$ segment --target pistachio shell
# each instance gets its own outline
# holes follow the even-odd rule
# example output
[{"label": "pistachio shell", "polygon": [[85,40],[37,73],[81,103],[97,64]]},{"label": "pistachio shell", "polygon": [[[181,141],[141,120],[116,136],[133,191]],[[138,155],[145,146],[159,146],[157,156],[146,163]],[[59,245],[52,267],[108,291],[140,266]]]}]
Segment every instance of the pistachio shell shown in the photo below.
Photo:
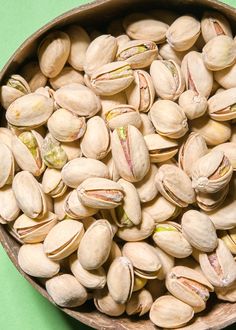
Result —
[{"label": "pistachio shell", "polygon": [[84,84],[84,79],[82,73],[79,72],[75,70],[71,67],[69,66],[65,66],[59,74],[55,77],[50,79],[50,84],[54,90],[56,90],[66,85],[73,83]]},{"label": "pistachio shell", "polygon": [[60,143],[60,142],[55,139],[51,134],[47,134],[47,135],[44,140],[41,147],[41,151],[44,163],[50,168],[60,169],[64,166],[68,159],[66,152]]},{"label": "pistachio shell", "polygon": [[31,91],[34,92],[39,88],[41,87],[45,87],[46,83],[47,83],[47,79],[40,69],[40,67],[37,61],[32,61],[28,62],[22,67],[20,72],[21,74],[25,79],[27,81]]},{"label": "pistachio shell", "polygon": [[209,212],[214,210],[220,207],[225,200],[229,191],[229,185],[227,185],[227,186],[220,190],[215,193],[208,193],[198,192],[196,195],[196,201],[200,209],[201,209],[204,211]]},{"label": "pistachio shell", "polygon": [[235,78],[236,80],[236,64],[233,65],[222,70],[221,70],[214,72],[214,77],[218,84],[219,83],[223,88],[227,89],[234,88],[236,87]]},{"label": "pistachio shell", "polygon": [[146,289],[142,289],[141,291],[136,292],[132,294],[131,298],[127,303],[126,308],[126,312],[128,315],[132,315],[137,314],[140,316],[142,316],[148,312],[149,312],[150,309],[152,305],[153,301],[151,293],[147,290]]},{"label": "pistachio shell", "polygon": [[101,115],[103,119],[105,119],[105,115],[107,112],[109,110],[123,104],[123,105],[127,103],[127,99],[124,91],[121,92],[113,95],[107,96],[100,96],[101,103],[102,107],[102,111]]},{"label": "pistachio shell", "polygon": [[62,180],[61,173],[59,170],[50,168],[47,168],[45,172],[44,173],[42,180],[42,188],[45,194],[48,194],[54,198],[62,196],[65,192],[67,188],[67,187]]},{"label": "pistachio shell", "polygon": [[97,210],[93,208],[88,207],[83,205],[78,197],[78,195],[76,189],[75,189],[67,195],[65,199],[63,197],[63,202],[62,200],[64,212],[70,217],[74,218],[75,219],[83,219],[84,217],[88,217],[93,215],[97,213]]},{"label": "pistachio shell", "polygon": [[234,119],[236,118],[236,105],[235,107],[236,99],[235,95],[236,91],[236,88],[231,88],[216,94],[211,97],[208,101],[208,108],[209,114],[211,118],[220,121],[225,121],[229,120]]},{"label": "pistachio shell", "polygon": [[149,202],[155,198],[158,193],[158,190],[154,179],[157,173],[157,167],[153,164],[151,164],[149,171],[144,178],[140,181],[134,184],[137,190],[137,192],[139,196],[140,201],[143,203]]},{"label": "pistachio shell", "polygon": [[15,169],[14,158],[10,148],[5,144],[1,142],[0,143],[0,160],[1,158],[0,167],[0,188],[4,187],[7,184],[11,184],[12,181],[14,176]]},{"label": "pistachio shell", "polygon": [[221,300],[230,302],[234,302],[236,301],[236,297],[235,282],[233,284],[227,287],[217,287],[215,288],[215,292],[217,296],[217,298]]},{"label": "pistachio shell", "polygon": [[236,254],[236,228],[234,228],[229,230],[220,232],[220,237],[224,242],[225,244],[228,248],[232,254]]},{"label": "pistachio shell", "polygon": [[213,148],[213,150],[218,150],[224,152],[224,155],[228,158],[230,162],[233,167],[234,170],[236,170],[236,143],[232,142],[228,142],[219,145]]},{"label": "pistachio shell", "polygon": [[174,61],[179,65],[181,65],[181,63],[184,57],[187,53],[187,51],[182,51],[182,52],[174,50],[168,42],[165,43],[160,45],[159,52],[160,56],[165,60],[170,60]]},{"label": "pistachio shell", "polygon": [[46,255],[43,250],[43,243],[38,243],[36,244],[25,244],[20,247],[18,255],[18,262],[21,269],[27,274],[34,277],[46,278],[50,278],[58,273],[60,269],[60,266],[58,262],[49,259]]},{"label": "pistachio shell", "polygon": [[141,126],[141,118],[139,113],[133,106],[124,104],[120,104],[120,105],[112,107],[105,113],[104,118],[106,122],[110,129],[114,130],[116,128],[125,126],[130,125],[132,125],[138,128]]},{"label": "pistachio shell", "polygon": [[77,141],[69,142],[62,142],[61,145],[62,148],[65,152],[67,156],[68,160],[69,161],[82,156],[82,153],[80,148],[80,144],[78,140]]},{"label": "pistachio shell", "polygon": [[2,127],[0,127],[0,142],[5,144],[11,151],[12,149],[12,139],[14,135],[12,131],[8,128]]},{"label": "pistachio shell", "polygon": [[15,220],[18,216],[20,212],[20,208],[19,207],[12,188],[8,185],[6,185],[6,186],[0,189],[0,223],[4,224]]},{"label": "pistachio shell", "polygon": [[73,275],[69,274],[62,274],[54,277],[46,281],[46,289],[48,293],[56,304],[62,307],[77,307],[85,303],[88,296],[86,290],[77,280]]},{"label": "pistachio shell", "polygon": [[106,220],[98,220],[88,228],[83,237],[80,243],[78,250],[78,259],[83,268],[87,270],[92,270],[97,269],[103,265],[106,261],[108,259],[111,248],[113,235],[112,230],[110,223]]},{"label": "pistachio shell", "polygon": [[161,268],[158,273],[157,279],[158,278],[159,280],[163,280],[165,279],[167,275],[174,266],[175,262],[175,258],[172,256],[168,254],[161,249],[157,247],[155,247],[156,254],[157,254],[161,262],[162,267]]},{"label": "pistachio shell", "polygon": [[113,240],[111,246],[110,253],[108,258],[104,264],[104,268],[107,270],[108,270],[111,264],[115,258],[122,256],[122,253],[120,248],[117,243]]},{"label": "pistachio shell", "polygon": [[145,136],[146,135],[155,133],[155,129],[152,123],[147,114],[142,113],[140,114],[141,120],[142,122],[140,127],[139,129],[142,134],[143,135]]},{"label": "pistachio shell", "polygon": [[[53,201],[54,212],[57,216],[59,220],[63,220],[66,216],[66,214],[64,208],[65,201],[70,193],[71,193],[71,190],[68,189],[62,196],[54,198]],[[76,195],[77,197],[77,192]]]},{"label": "pistachio shell", "polygon": [[205,114],[205,113],[207,109],[207,98],[203,95],[198,94],[196,91],[192,90],[187,90],[181,94],[178,101],[188,119],[192,120],[193,119],[198,118]]},{"label": "pistachio shell", "polygon": [[125,311],[125,304],[118,304],[117,301],[116,303],[107,290],[105,290],[101,291],[100,289],[97,293],[95,298],[94,299],[94,303],[96,307],[100,312],[113,317],[122,315]]}]

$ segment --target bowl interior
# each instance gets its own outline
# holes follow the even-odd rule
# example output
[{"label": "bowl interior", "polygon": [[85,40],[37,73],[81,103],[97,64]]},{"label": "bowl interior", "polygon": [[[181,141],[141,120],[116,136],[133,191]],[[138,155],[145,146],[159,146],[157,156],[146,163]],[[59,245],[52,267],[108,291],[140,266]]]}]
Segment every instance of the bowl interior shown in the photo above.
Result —
[{"label": "bowl interior", "polygon": [[[20,65],[33,57],[40,39],[50,30],[59,28],[72,23],[76,23],[80,24],[89,30],[98,29],[105,33],[107,22],[115,18],[122,17],[134,11],[139,11],[150,10],[156,8],[172,9],[184,13],[193,13],[198,16],[206,9],[215,9],[225,14],[230,21],[233,29],[236,30],[236,9],[213,0],[161,0],[157,1],[153,0],[134,0],[130,1],[126,0],[98,0],[98,1],[74,9],[58,17],[46,25],[29,37],[17,51],[13,55],[0,73],[0,84],[2,85],[7,77],[11,74],[17,72]],[[97,329],[114,329],[118,330],[123,329],[140,329],[151,330],[156,328],[148,319],[148,317],[138,318],[129,318],[124,317],[114,318],[104,315],[95,310],[91,301],[77,309],[72,309],[60,308],[65,312],[73,317],[90,326]],[[236,322],[236,304],[224,303],[216,300],[213,296],[207,310],[197,315],[191,324],[181,329],[192,330],[219,329]],[[6,227],[0,224],[0,240],[12,261],[17,268],[28,281],[44,296],[52,302],[52,301],[40,282],[23,273],[19,267],[17,260],[17,256],[19,248],[19,244],[9,233]],[[0,111],[1,119],[1,126],[5,126],[4,111]]]}]

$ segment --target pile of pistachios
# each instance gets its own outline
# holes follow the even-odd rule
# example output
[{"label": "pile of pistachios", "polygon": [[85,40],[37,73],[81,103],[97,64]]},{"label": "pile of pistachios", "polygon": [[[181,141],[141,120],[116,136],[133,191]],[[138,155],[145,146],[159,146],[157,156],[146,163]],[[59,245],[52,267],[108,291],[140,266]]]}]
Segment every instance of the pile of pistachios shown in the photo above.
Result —
[{"label": "pile of pistachios", "polygon": [[0,128],[0,221],[21,244],[18,256],[19,267],[28,275],[38,278],[56,304],[62,307],[77,307],[92,299],[100,312],[113,317],[124,314],[141,316],[147,313],[154,324],[164,328],[177,328],[186,324],[198,313],[205,309],[211,292],[215,293],[220,300],[236,302],[236,185],[236,103],[236,45],[229,22],[222,14],[213,11],[204,13],[202,18],[185,15],[181,16],[166,10],[155,10],[145,13],[134,13],[111,22],[106,31],[86,30],[79,25],[71,25],[48,33],[39,43],[35,60],[27,62],[1,86],[1,105],[6,111],[7,127]]}]

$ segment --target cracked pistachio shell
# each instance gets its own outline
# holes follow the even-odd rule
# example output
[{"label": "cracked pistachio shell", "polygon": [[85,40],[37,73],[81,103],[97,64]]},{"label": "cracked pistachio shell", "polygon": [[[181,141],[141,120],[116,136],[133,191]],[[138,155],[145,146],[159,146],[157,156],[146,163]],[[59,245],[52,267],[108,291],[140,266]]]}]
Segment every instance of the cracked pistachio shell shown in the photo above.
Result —
[{"label": "cracked pistachio shell", "polygon": [[113,95],[107,96],[100,96],[101,103],[102,107],[102,110],[101,115],[103,119],[105,119],[105,115],[107,112],[107,111],[120,105],[123,105],[127,103],[125,92],[122,91],[122,92]]},{"label": "cracked pistachio shell", "polygon": [[27,81],[31,91],[34,92],[39,88],[41,87],[45,87],[47,82],[47,79],[40,69],[39,63],[36,61],[31,61],[27,63],[21,68],[20,73],[25,80]]},{"label": "cracked pistachio shell", "polygon": [[57,217],[54,213],[50,212],[48,212],[44,217],[39,220],[34,219],[30,218],[24,214],[18,217],[14,223],[13,228],[20,240],[21,240],[25,243],[39,243],[43,241],[47,235],[50,230],[57,224]]},{"label": "cracked pistachio shell", "polygon": [[175,61],[171,60],[156,60],[152,62],[150,68],[150,72],[157,95],[163,99],[176,101],[185,89],[185,85],[184,78],[179,65]]},{"label": "cracked pistachio shell", "polygon": [[157,278],[160,280],[164,280],[166,277],[168,273],[174,266],[175,262],[175,258],[167,253],[161,249],[157,247],[155,247],[156,254],[157,254],[161,262],[162,266],[158,273],[158,274]]},{"label": "cracked pistachio shell", "polygon": [[198,94],[199,93],[193,90],[187,90],[180,95],[178,102],[179,103],[188,119],[192,120],[193,119],[198,118],[204,115],[207,109],[208,104],[207,103],[207,99],[204,95]]},{"label": "cracked pistachio shell", "polygon": [[228,89],[236,87],[236,64],[235,64],[231,66],[222,70],[221,70],[214,72],[214,78],[223,88]]},{"label": "cracked pistachio shell", "polygon": [[48,293],[55,303],[60,306],[69,308],[76,307],[80,306],[84,304],[88,297],[87,291],[73,275],[69,274],[60,274],[46,281],[45,286],[46,284],[46,289]]},{"label": "cracked pistachio shell", "polygon": [[234,41],[231,37],[224,35],[219,35],[212,39],[207,42],[202,51],[203,60],[206,66],[209,70],[214,71],[222,70],[234,64],[236,59],[236,45]]},{"label": "cracked pistachio shell", "polygon": [[109,171],[107,166],[102,162],[98,160],[90,158],[80,157],[82,158],[76,158],[66,163],[62,169],[61,174],[63,182],[68,186],[72,188],[76,188],[85,180],[89,178],[94,178],[98,177],[103,178],[109,178]]},{"label": "cracked pistachio shell", "polygon": [[178,143],[174,140],[172,140],[164,136],[162,136],[158,134],[149,134],[144,136],[144,139],[148,148],[149,152],[150,160],[153,163],[158,163],[166,161],[170,159],[175,156],[175,155],[178,151]]},{"label": "cracked pistachio shell", "polygon": [[101,67],[106,64],[113,62],[115,58],[117,50],[117,42],[116,38],[110,35],[104,35],[106,34],[99,36],[92,41],[88,47],[86,52],[84,64],[84,70],[89,76],[91,75]]},{"label": "cracked pistachio shell", "polygon": [[213,286],[220,287],[226,287],[230,285],[235,281],[236,277],[236,264],[234,259],[230,251],[222,240],[218,238],[218,245],[215,251],[207,254],[205,253],[199,253],[199,262],[202,270],[204,274],[208,280]]},{"label": "cracked pistachio shell", "polygon": [[47,194],[54,198],[62,196],[66,192],[67,188],[66,184],[62,181],[61,171],[56,169],[51,168],[47,168],[43,175],[42,182],[42,188],[45,194]]},{"label": "cracked pistachio shell", "polygon": [[94,304],[98,311],[99,311],[104,314],[115,317],[122,315],[125,311],[126,305],[124,304],[120,304],[114,301],[114,300],[109,293],[107,289],[103,289],[105,290],[100,290],[96,291],[96,295],[94,299]]},{"label": "cracked pistachio shell", "polygon": [[223,229],[225,230],[234,228],[236,225],[236,201],[231,197],[224,201],[220,208],[217,209],[209,212],[207,212],[207,214],[210,218],[214,225],[217,230],[219,229]]},{"label": "cracked pistachio shell", "polygon": [[155,95],[155,91],[152,79],[150,75],[147,72],[143,70],[134,70],[134,80],[131,84],[126,90],[126,94],[128,101],[129,104],[135,107],[138,111],[142,112],[146,112],[149,111],[154,101]]},{"label": "cracked pistachio shell", "polygon": [[132,125],[138,128],[140,127],[142,122],[141,119],[139,112],[131,105],[124,104],[120,104],[120,105],[112,107],[104,114],[105,119],[104,117],[106,123],[111,130],[113,130],[117,128],[122,127],[129,125]]},{"label": "cracked pistachio shell", "polygon": [[149,171],[144,178],[140,181],[134,184],[137,190],[139,197],[140,201],[143,203],[149,202],[155,198],[157,196],[158,192],[157,185],[156,187],[155,181],[155,177],[157,173],[158,169],[157,168],[154,164],[151,164],[150,167]]},{"label": "cracked pistachio shell", "polygon": [[16,161],[20,168],[27,171],[31,172],[35,176],[39,176],[43,173],[45,169],[45,165],[42,158],[41,149],[43,142],[43,138],[40,134],[33,130],[31,131],[26,131],[22,133],[17,136],[16,135],[12,137],[12,151]]},{"label": "cracked pistachio shell", "polygon": [[140,277],[148,279],[153,279],[157,278],[158,273],[161,267],[161,263],[160,260],[155,251],[155,248],[151,245],[145,242],[127,242],[123,247],[122,252],[123,256],[127,257],[131,262],[133,265],[134,269],[134,273]]},{"label": "cracked pistachio shell", "polygon": [[97,210],[93,208],[89,207],[83,205],[78,197],[78,195],[76,189],[75,189],[67,195],[65,199],[63,197],[63,202],[62,200],[64,210],[66,215],[75,219],[83,219],[83,218],[91,216],[97,213]]},{"label": "cracked pistachio shell", "polygon": [[127,302],[130,298],[132,294],[134,283],[134,275],[133,266],[131,262],[128,258],[124,257],[117,257],[112,263],[109,268],[107,275],[107,285],[109,293],[114,300],[118,303],[123,304]]},{"label": "cracked pistachio shell", "polygon": [[192,121],[191,124],[192,131],[196,132],[203,136],[208,146],[213,146],[224,143],[225,142],[230,139],[231,133],[231,127],[228,123],[224,122],[218,122],[208,117],[203,116],[199,118]]},{"label": "cracked pistachio shell", "polygon": [[172,101],[168,100],[159,100],[154,103],[149,112],[149,116],[157,132],[161,135],[166,136],[170,138],[177,139],[185,135],[188,130],[188,125],[187,118],[183,110],[179,105]]},{"label": "cracked pistachio shell", "polygon": [[22,211],[24,213],[29,217],[35,219],[33,218],[38,218],[43,217],[46,213],[48,208],[46,202],[45,196],[39,183],[30,172],[26,171],[21,171],[14,176],[12,187],[17,203],[19,207]]},{"label": "cracked pistachio shell", "polygon": [[146,14],[138,13],[132,13],[124,18],[123,23],[126,33],[130,38],[139,40],[142,39],[150,40],[157,43],[163,42],[165,39],[166,32],[169,26],[165,23],[164,24],[161,20],[153,19],[150,14],[150,16]]},{"label": "cracked pistachio shell", "polygon": [[159,53],[161,57],[165,60],[171,60],[178,64],[180,66],[182,61],[184,57],[187,53],[187,51],[180,52],[173,49],[169,43],[165,43],[161,45],[160,45],[159,49]]},{"label": "cracked pistachio shell", "polygon": [[71,67],[69,66],[65,66],[59,74],[55,77],[50,79],[50,84],[54,90],[56,90],[64,86],[69,84],[74,83],[84,84],[84,80],[83,75],[82,73],[77,71]]},{"label": "cracked pistachio shell", "polygon": [[8,80],[5,85],[1,86],[0,89],[0,101],[2,106],[6,111],[12,102],[13,103],[16,99],[17,99],[31,92],[30,88],[27,82],[24,78],[19,75],[12,75]]},{"label": "cracked pistachio shell", "polygon": [[216,295],[218,299],[225,301],[234,303],[235,301],[236,303],[236,282],[233,283],[233,284],[227,287],[216,287],[215,290]]},{"label": "cracked pistachio shell", "polygon": [[204,62],[203,57],[201,53],[196,51],[191,51],[184,56],[181,66],[181,68],[185,81],[186,89],[194,91],[208,98],[212,90],[213,84],[213,75],[211,71],[207,68]]},{"label": "cracked pistachio shell", "polygon": [[195,210],[189,210],[183,214],[181,221],[182,231],[184,236],[192,246],[201,251],[206,252],[212,252],[216,248],[218,244],[216,230],[210,218],[205,214]]},{"label": "cracked pistachio shell", "polygon": [[232,254],[236,254],[236,228],[232,228],[232,229],[225,231],[220,232],[220,237],[224,242],[225,244],[228,248]]},{"label": "cracked pistachio shell", "polygon": [[76,70],[83,71],[84,69],[84,64],[85,60],[86,52],[91,40],[88,34],[85,30],[85,29],[78,25],[74,24],[72,25],[71,25],[66,28],[66,32],[68,35],[70,39],[71,43],[70,54],[69,52],[68,63]]},{"label": "cracked pistachio shell", "polygon": [[120,227],[131,227],[134,225],[139,225],[141,221],[141,206],[140,201],[137,190],[133,184],[123,179],[119,179],[118,184],[123,188],[123,192],[124,196],[122,204],[113,210],[111,211],[112,217],[115,223]]},{"label": "cracked pistachio shell", "polygon": [[58,273],[60,269],[60,266],[58,262],[49,259],[44,252],[42,243],[38,243],[36,244],[25,244],[20,247],[18,254],[18,262],[21,269],[27,274],[34,277],[45,278],[50,278]]},{"label": "cracked pistachio shell", "polygon": [[101,159],[105,157],[110,150],[110,135],[107,127],[105,122],[102,118],[98,116],[94,116],[87,121],[87,125],[86,130],[84,136],[83,136],[80,144],[81,150],[84,156],[88,158],[99,159]]},{"label": "cracked pistachio shell", "polygon": [[174,165],[165,164],[160,167],[156,176],[156,182],[159,192],[168,200],[178,206],[185,207],[195,202],[195,195],[190,178],[187,175],[183,170]]},{"label": "cracked pistachio shell", "polygon": [[200,34],[200,23],[197,19],[192,16],[188,15],[185,15],[178,18],[171,24],[166,33],[166,37],[169,44],[177,51],[184,51],[190,49],[194,44],[198,38]]},{"label": "cracked pistachio shell", "polygon": [[232,38],[233,38],[231,28],[229,23],[225,16],[220,13],[216,11],[205,11],[201,21],[201,29],[202,35],[205,41],[206,42],[220,35],[226,35]]},{"label": "cracked pistachio shell", "polygon": [[101,267],[95,270],[91,270],[89,271],[83,268],[76,256],[76,254],[73,254],[70,258],[70,268],[72,273],[81,284],[85,287],[89,289],[103,289],[106,284],[106,275],[105,270]]},{"label": "cracked pistachio shell", "polygon": [[218,150],[210,151],[210,152],[204,156],[198,159],[193,166],[191,171],[192,183],[193,188],[198,191],[209,193],[213,193],[218,191],[224,188],[229,182],[232,176],[233,168],[227,157],[225,156],[223,152]]},{"label": "cracked pistachio shell", "polygon": [[168,274],[165,282],[168,290],[172,295],[189,305],[193,307],[195,313],[202,311],[206,308],[206,303],[210,296],[210,291],[214,291],[213,287],[203,275],[197,271],[187,267],[181,266],[175,266]]},{"label": "cracked pistachio shell", "polygon": [[208,111],[211,118],[218,121],[226,121],[231,120],[236,118],[236,87],[234,88],[228,89],[214,95],[208,100]]},{"label": "cracked pistachio shell", "polygon": [[0,189],[0,223],[5,224],[9,222],[13,221],[19,216],[20,210],[12,188],[8,185],[6,185],[6,186]]},{"label": "cracked pistachio shell", "polygon": [[83,268],[87,270],[92,270],[100,268],[107,260],[109,256],[112,244],[113,234],[112,228],[109,222],[106,220],[100,219],[102,220],[98,220],[89,227],[85,233],[80,243],[78,250],[78,259]]},{"label": "cracked pistachio shell", "polygon": [[117,60],[120,61],[125,61],[130,64],[131,68],[134,69],[139,69],[148,67],[157,56],[158,54],[158,49],[157,45],[153,42],[149,40],[131,40],[126,43],[120,47],[118,52],[117,55]]},{"label": "cracked pistachio shell", "polygon": [[123,46],[125,44],[130,41],[130,40],[129,36],[125,34],[122,34],[116,37],[118,49],[117,48],[117,53],[119,53],[119,51]]},{"label": "cracked pistachio shell", "polygon": [[59,141],[56,140],[51,134],[47,134],[42,144],[41,151],[44,163],[50,168],[61,169],[66,163],[68,159],[67,155],[65,151]]},{"label": "cracked pistachio shell", "polygon": [[145,204],[142,208],[142,210],[150,215],[156,224],[157,223],[162,222],[167,220],[171,220],[175,218],[179,215],[181,209],[176,205],[170,202],[162,196],[158,195],[156,198],[149,202]]},{"label": "cracked pistachio shell", "polygon": [[187,138],[180,148],[178,158],[178,162],[179,166],[186,174],[190,176],[192,167],[198,159],[202,157],[208,153],[208,149],[205,140],[200,134],[192,132]]},{"label": "cracked pistachio shell", "polygon": [[82,182],[77,189],[78,196],[82,204],[89,207],[93,208],[102,209],[109,209],[114,208],[122,203],[124,195],[124,190],[120,184],[111,180],[103,178],[88,178]]},{"label": "cracked pistachio shell", "polygon": [[83,136],[86,130],[86,124],[85,119],[84,117],[80,117],[65,109],[59,108],[61,109],[56,110],[49,119],[47,123],[48,129],[51,135],[56,139],[61,142],[71,142],[76,140],[80,138]]},{"label": "cracked pistachio shell", "polygon": [[204,211],[209,212],[214,210],[220,207],[225,200],[228,194],[229,190],[229,185],[227,185],[227,186],[220,190],[215,193],[208,193],[198,192],[196,195],[196,201],[198,205],[198,207]]},{"label": "cracked pistachio shell", "polygon": [[44,252],[46,253],[47,257],[53,260],[60,260],[65,258],[73,253],[77,249],[84,234],[83,224],[75,220],[65,219],[57,224],[50,230],[45,239],[43,244],[44,248]]},{"label": "cracked pistachio shell", "polygon": [[41,42],[39,46],[38,52],[38,56],[40,68],[42,72],[45,76],[49,78],[53,78],[59,74],[63,68],[68,58],[70,52],[70,48],[71,44],[69,36],[65,32],[59,31],[53,31],[46,36]]},{"label": "cracked pistachio shell", "polygon": [[179,224],[172,222],[164,222],[166,223],[157,224],[153,235],[153,239],[157,246],[170,255],[177,258],[185,258],[192,254],[192,248],[188,241],[185,238],[181,230],[181,226]]},{"label": "cracked pistachio shell", "polygon": [[46,123],[48,119],[51,115],[53,111],[53,103],[52,99],[42,95],[34,93],[30,93],[19,98],[14,101],[8,108],[6,114],[6,118],[9,124],[19,129],[25,129],[29,128],[30,129],[41,126]]},{"label": "cracked pistachio shell", "polygon": [[142,121],[141,125],[139,129],[143,136],[150,134],[151,134],[155,133],[155,129],[152,123],[147,114],[141,113],[140,112],[141,121]]},{"label": "cracked pistachio shell", "polygon": [[226,142],[228,143],[223,143],[213,148],[212,150],[218,150],[224,152],[224,155],[228,158],[230,162],[233,167],[234,171],[236,170],[236,143],[234,142]]},{"label": "cracked pistachio shell", "polygon": [[60,107],[70,111],[79,116],[82,116],[88,118],[94,116],[101,108],[101,104],[100,100],[96,94],[92,90],[85,86],[81,84],[76,83],[72,83],[62,87],[55,91],[54,97],[56,102]]},{"label": "cracked pistachio shell", "polygon": [[116,62],[112,62],[104,65],[99,68],[96,72],[92,74],[91,79],[91,88],[93,88],[98,95],[107,96],[114,95],[124,90],[131,84],[134,79],[133,71],[130,66],[128,62],[122,61],[118,61]]},{"label": "cracked pistachio shell", "polygon": [[1,158],[0,167],[0,188],[1,188],[8,184],[11,184],[14,176],[15,170],[15,166],[14,157],[10,148],[4,143],[0,142],[0,160]]},{"label": "cracked pistachio shell", "polygon": [[130,300],[127,303],[126,307],[126,311],[127,315],[133,315],[137,314],[140,316],[142,316],[148,312],[149,312],[150,309],[152,305],[153,301],[151,293],[147,290],[146,289],[142,289],[142,290],[133,293]]},{"label": "cracked pistachio shell", "polygon": [[146,212],[142,212],[142,216],[140,224],[130,227],[123,227],[119,228],[116,234],[116,236],[127,242],[132,242],[141,241],[147,238],[152,235],[155,225],[154,221],[151,216],[147,213]]},{"label": "cracked pistachio shell", "polygon": [[194,311],[192,307],[178,299],[170,295],[164,295],[155,300],[152,306],[150,311],[149,316],[152,322],[157,326],[163,328],[171,329],[181,327],[188,323],[192,319],[194,315]]},{"label": "cracked pistachio shell", "polygon": [[132,125],[128,125],[128,126],[115,129],[112,134],[111,143],[112,154],[115,165],[121,177],[128,181],[133,182],[137,182],[143,179],[148,172],[150,167],[150,162],[148,150],[144,139],[142,135],[138,129]]}]

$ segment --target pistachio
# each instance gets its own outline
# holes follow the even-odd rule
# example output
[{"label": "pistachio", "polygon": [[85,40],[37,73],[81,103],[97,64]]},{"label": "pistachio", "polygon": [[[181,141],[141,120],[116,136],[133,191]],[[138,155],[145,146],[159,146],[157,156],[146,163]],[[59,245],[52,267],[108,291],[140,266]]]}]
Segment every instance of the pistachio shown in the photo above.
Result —
[{"label": "pistachio", "polygon": [[122,91],[118,93],[113,95],[107,96],[100,96],[101,103],[102,107],[102,110],[101,115],[104,120],[105,118],[105,116],[108,111],[113,108],[115,108],[120,105],[124,105],[127,103],[127,99],[124,91]]},{"label": "pistachio", "polygon": [[47,79],[40,69],[40,67],[37,61],[33,61],[26,63],[22,68],[20,72],[20,73],[25,80],[27,81],[31,91],[34,92],[39,88],[41,87],[45,87],[47,82]]},{"label": "pistachio", "polygon": [[208,109],[210,117],[218,121],[226,121],[231,120],[236,118],[236,99],[235,95],[236,91],[236,88],[231,88],[216,94],[209,99],[208,102]]},{"label": "pistachio", "polygon": [[76,189],[75,189],[67,195],[62,201],[62,206],[64,211],[63,214],[64,216],[64,213],[70,217],[74,218],[75,219],[83,219],[83,218],[91,216],[97,213],[97,210],[93,208],[89,207],[83,205],[78,197],[78,195]]},{"label": "pistachio", "polygon": [[141,120],[142,122],[140,127],[139,129],[142,134],[143,135],[145,136],[146,135],[155,133],[155,129],[152,123],[147,114],[142,113],[140,114]]},{"label": "pistachio", "polygon": [[216,71],[214,73],[214,77],[218,84],[219,83],[223,88],[228,89],[235,88],[236,86],[235,80],[236,78],[236,64],[233,65],[222,70]]},{"label": "pistachio", "polygon": [[126,312],[128,315],[132,315],[137,314],[140,316],[142,316],[148,312],[149,312],[150,309],[152,305],[153,301],[151,293],[147,290],[146,289],[142,289],[141,291],[136,292],[132,294],[131,298],[127,303],[126,308]]},{"label": "pistachio", "polygon": [[62,196],[65,192],[67,188],[67,187],[63,181],[62,180],[61,173],[59,170],[51,168],[47,168],[45,172],[44,173],[42,180],[42,188],[45,194],[47,194],[54,198]]},{"label": "pistachio", "polygon": [[234,171],[236,168],[236,143],[232,142],[226,142],[228,143],[223,143],[213,148],[213,150],[218,150],[224,152],[224,155],[228,158],[230,162],[233,167]]},{"label": "pistachio", "polygon": [[104,291],[100,290],[96,292],[96,295],[94,299],[94,303],[96,307],[100,312],[110,316],[118,316],[122,315],[125,311],[125,304],[120,304],[114,301],[114,300],[106,289]]},{"label": "pistachio", "polygon": [[86,290],[76,279],[73,275],[69,274],[62,274],[54,277],[46,281],[45,286],[46,284],[46,289],[48,293],[56,304],[62,307],[77,307],[85,303],[88,296]]},{"label": "pistachio", "polygon": [[157,167],[153,164],[151,164],[150,167],[149,171],[144,178],[140,181],[134,184],[137,190],[137,192],[139,196],[140,201],[143,203],[149,202],[155,198],[158,192],[158,190],[156,186],[155,181],[154,179],[157,173]]},{"label": "pistachio", "polygon": [[50,134],[48,134],[45,138],[42,144],[41,151],[44,163],[50,168],[61,169],[66,163],[68,158],[66,153],[59,142]]},{"label": "pistachio", "polygon": [[7,184],[11,184],[15,173],[15,167],[14,158],[11,149],[5,144],[1,142],[0,143],[0,160],[1,158],[0,167],[0,188],[4,187]]},{"label": "pistachio", "polygon": [[225,244],[232,254],[236,254],[236,228],[232,228],[234,229],[228,229],[230,230],[223,231],[220,233],[220,237],[224,242]]},{"label": "pistachio", "polygon": [[5,224],[9,222],[13,221],[19,216],[20,210],[12,188],[8,185],[7,185],[2,188],[0,188],[0,223]]},{"label": "pistachio", "polygon": [[210,193],[198,192],[196,195],[196,201],[198,205],[198,207],[204,211],[209,212],[214,210],[220,207],[225,200],[229,191],[229,185],[227,185],[227,186],[218,191],[214,193]]},{"label": "pistachio", "polygon": [[114,130],[112,135],[111,142],[112,155],[117,169],[121,177],[128,181],[132,182],[136,182],[142,180],[147,173],[150,167],[150,163],[148,151],[144,139],[142,135],[137,128],[131,125],[126,126],[118,128]]},{"label": "pistachio", "polygon": [[178,101],[188,119],[192,120],[193,119],[198,118],[204,115],[207,109],[207,101],[206,97],[197,93],[196,91],[192,90],[187,90],[181,94]]},{"label": "pistachio", "polygon": [[181,52],[174,50],[168,42],[164,43],[165,44],[160,45],[159,52],[160,56],[165,60],[171,60],[178,64],[180,66],[182,61],[184,57],[187,53],[187,51],[183,51]]},{"label": "pistachio", "polygon": [[157,60],[152,62],[150,69],[150,74],[152,78],[153,82],[157,95],[163,99],[176,101],[183,92],[185,88],[184,78],[179,65],[175,61],[171,60]]},{"label": "pistachio", "polygon": [[120,104],[122,105],[115,106],[113,107],[105,113],[105,120],[110,129],[114,130],[114,129],[125,126],[130,125],[132,125],[138,128],[141,126],[141,118],[139,113],[133,106],[124,104]]},{"label": "pistachio", "polygon": [[71,67],[69,66],[65,66],[59,74],[55,77],[50,79],[50,84],[54,90],[56,90],[62,87],[72,83],[84,84],[84,79],[82,73],[79,72],[75,70]]},{"label": "pistachio", "polygon": [[236,295],[235,286],[235,281],[233,284],[227,287],[216,287],[215,290],[216,295],[218,299],[229,302],[235,302],[236,300],[236,298],[235,293]]},{"label": "pistachio", "polygon": [[175,258],[167,253],[161,249],[157,247],[155,247],[155,251],[159,258],[161,262],[162,267],[161,268],[158,273],[157,279],[158,278],[159,280],[163,280],[165,279],[167,275],[171,270],[174,266],[175,262]]},{"label": "pistachio", "polygon": [[68,35],[64,32],[60,31],[53,31],[46,36],[42,41],[39,46],[38,52],[38,56],[40,68],[42,72],[46,77],[53,78],[59,74],[63,68],[68,58],[70,50],[70,39]]},{"label": "pistachio", "polygon": [[122,255],[121,249],[120,248],[117,243],[113,240],[112,242],[110,251],[109,256],[105,263],[104,262],[104,267],[107,271],[108,270],[111,264],[117,257],[121,257]]}]

